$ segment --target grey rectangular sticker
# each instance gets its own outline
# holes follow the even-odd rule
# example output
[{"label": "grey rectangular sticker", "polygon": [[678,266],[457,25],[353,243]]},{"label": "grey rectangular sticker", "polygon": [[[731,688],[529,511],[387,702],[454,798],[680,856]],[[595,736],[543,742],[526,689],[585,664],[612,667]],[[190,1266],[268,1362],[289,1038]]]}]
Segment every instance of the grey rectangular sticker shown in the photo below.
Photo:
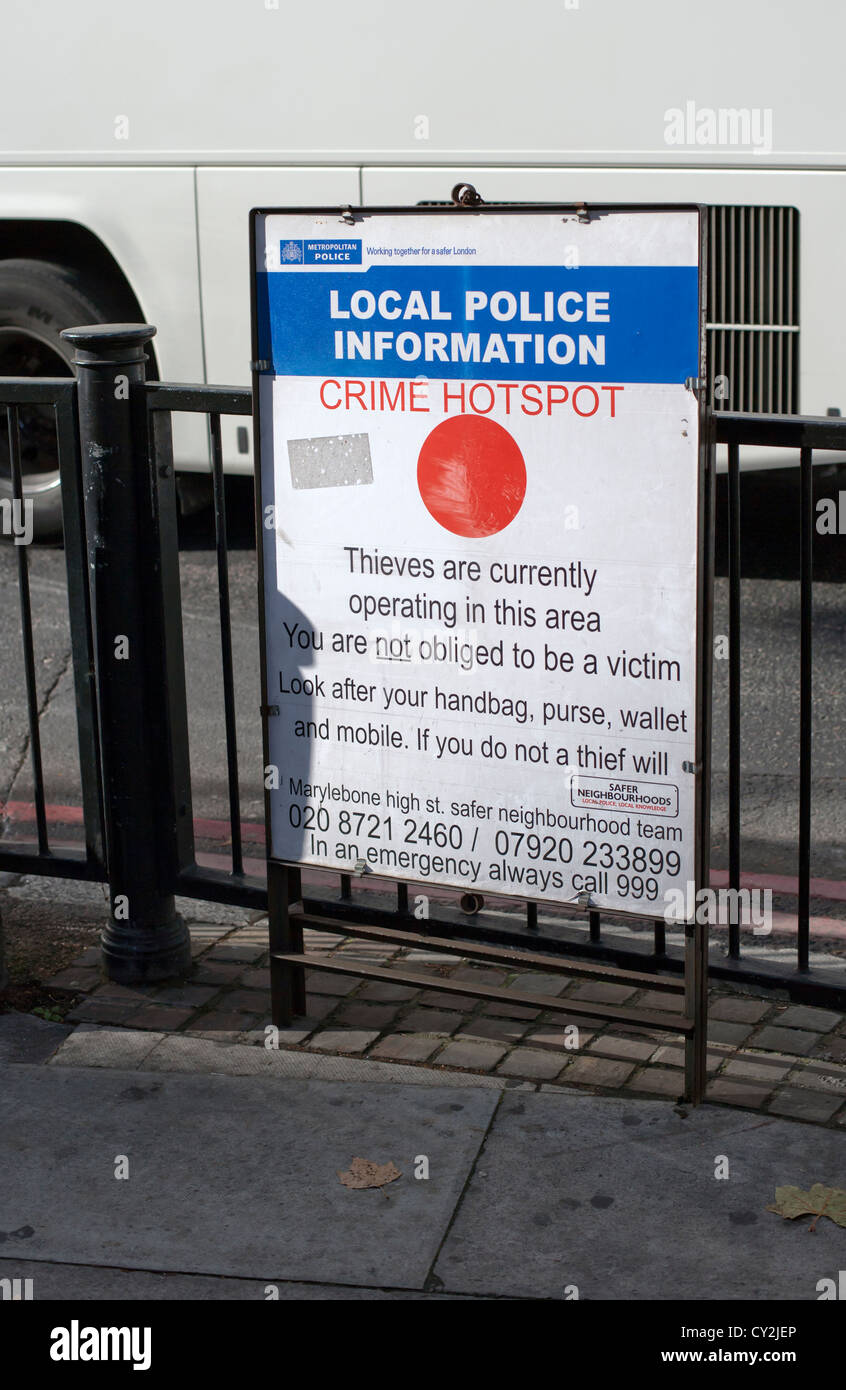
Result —
[{"label": "grey rectangular sticker", "polygon": [[289,440],[287,444],[293,489],[301,490],[369,484],[373,481],[369,436],[365,433]]}]

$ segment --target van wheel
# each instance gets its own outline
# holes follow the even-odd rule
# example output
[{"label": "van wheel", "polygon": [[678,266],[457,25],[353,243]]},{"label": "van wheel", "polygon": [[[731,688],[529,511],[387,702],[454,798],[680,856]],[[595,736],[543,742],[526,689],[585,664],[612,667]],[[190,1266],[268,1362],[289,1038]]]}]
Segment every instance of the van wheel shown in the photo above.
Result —
[{"label": "van wheel", "polygon": [[[0,376],[72,377],[71,348],[58,335],[67,327],[120,320],[122,310],[113,297],[94,284],[88,285],[79,273],[52,263],[26,259],[0,260]],[[24,499],[32,503],[34,539],[57,541],[62,537],[62,509],[54,410],[48,406],[19,407],[21,467]],[[0,500],[13,497],[6,412],[0,405]]]}]

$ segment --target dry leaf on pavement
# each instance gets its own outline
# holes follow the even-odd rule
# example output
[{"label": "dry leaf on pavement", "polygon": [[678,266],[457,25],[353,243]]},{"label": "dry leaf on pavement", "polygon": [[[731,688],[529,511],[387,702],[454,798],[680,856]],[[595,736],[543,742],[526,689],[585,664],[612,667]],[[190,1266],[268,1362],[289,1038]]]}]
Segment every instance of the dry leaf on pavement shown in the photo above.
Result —
[{"label": "dry leaf on pavement", "polygon": [[846,1191],[816,1183],[806,1192],[795,1186],[784,1186],[776,1188],[776,1202],[765,1209],[792,1220],[805,1215],[813,1214],[815,1218],[808,1230],[815,1232],[817,1220],[824,1215],[840,1226],[846,1228]]},{"label": "dry leaf on pavement", "polygon": [[401,1173],[392,1162],[377,1164],[359,1157],[354,1157],[347,1172],[338,1171],[339,1180],[347,1187],[353,1189],[378,1188],[392,1182],[401,1177]]}]

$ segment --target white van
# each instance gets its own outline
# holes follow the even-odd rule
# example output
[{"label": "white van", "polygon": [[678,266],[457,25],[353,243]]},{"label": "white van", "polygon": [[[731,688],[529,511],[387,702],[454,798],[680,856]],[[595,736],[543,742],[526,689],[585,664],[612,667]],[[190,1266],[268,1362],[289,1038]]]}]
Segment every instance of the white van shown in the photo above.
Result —
[{"label": "white van", "polygon": [[[3,81],[0,85],[0,375],[69,373],[62,327],[94,321],[147,320],[158,327],[151,370],[165,380],[246,385],[250,379],[248,213],[253,206],[392,205],[447,200],[456,181],[471,181],[486,201],[702,202],[712,205],[708,308],[711,386],[716,408],[777,413],[838,414],[844,403],[846,278],[838,265],[846,198],[846,119],[841,70],[846,11],[827,0],[713,0],[706,6],[683,0],[498,0],[431,0],[424,6],[368,0],[295,5],[292,0],[151,0],[137,6],[108,0],[7,0],[2,16]],[[59,525],[58,488],[49,432],[30,419],[24,451],[27,490],[37,502],[37,530],[47,535]],[[205,420],[184,417],[173,422],[179,470],[208,471]],[[232,472],[252,471],[249,424],[224,420],[225,466]],[[0,493],[9,488],[7,456],[0,455]]]}]

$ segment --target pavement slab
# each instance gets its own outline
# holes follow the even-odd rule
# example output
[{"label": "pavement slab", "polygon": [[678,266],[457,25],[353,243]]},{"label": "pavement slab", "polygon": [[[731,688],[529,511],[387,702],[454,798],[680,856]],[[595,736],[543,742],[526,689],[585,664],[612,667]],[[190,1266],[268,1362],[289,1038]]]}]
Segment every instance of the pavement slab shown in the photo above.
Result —
[{"label": "pavement slab", "polygon": [[[564,1298],[574,1284],[581,1299],[644,1299],[816,1300],[816,1282],[843,1267],[843,1230],[821,1219],[814,1236],[805,1221],[789,1222],[765,1210],[779,1184],[842,1183],[846,1164],[846,1135],[704,1105],[692,1111],[661,1102],[543,1093],[505,1095],[435,1269],[446,1290],[501,1292],[532,1298]],[[729,1178],[719,1181],[714,1173],[719,1155],[729,1158]]]},{"label": "pavement slab", "polygon": [[[499,1093],[481,1088],[350,1086],[346,1082],[280,1081],[274,1079],[18,1065],[4,1068],[0,1093],[0,1225],[4,1258],[273,1280],[342,1283],[422,1290],[495,1108]],[[337,1178],[355,1156],[397,1164],[404,1177],[387,1188],[351,1192]],[[415,1180],[412,1173],[418,1154],[429,1158],[429,1180]],[[119,1154],[129,1158],[129,1180],[114,1177]]]}]

